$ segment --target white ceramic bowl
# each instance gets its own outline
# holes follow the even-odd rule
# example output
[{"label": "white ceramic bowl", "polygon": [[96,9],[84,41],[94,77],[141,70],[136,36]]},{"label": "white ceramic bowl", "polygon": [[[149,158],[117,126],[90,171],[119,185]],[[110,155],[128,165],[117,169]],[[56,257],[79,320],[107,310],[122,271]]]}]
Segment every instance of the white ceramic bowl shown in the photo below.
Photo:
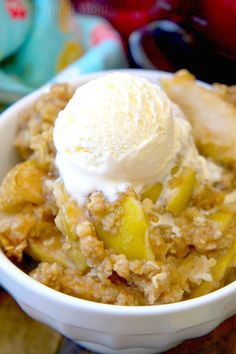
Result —
[{"label": "white ceramic bowl", "polygon": [[[51,326],[63,334],[87,348],[102,353],[133,353],[138,354],[156,353],[164,351],[178,344],[183,340],[204,335],[212,330],[227,318],[236,313],[236,282],[203,297],[174,304],[137,307],[129,307],[101,304],[79,299],[60,293],[41,284],[32,279],[13,264],[4,254],[0,251],[0,283],[15,299],[25,312],[34,318]],[[28,106],[40,95],[49,88],[46,86],[21,100],[3,113],[0,119],[0,180],[17,160],[12,143],[15,134],[19,113]],[[155,82],[164,74],[156,71],[133,70],[133,73],[143,76]],[[73,84],[77,85],[105,74],[101,72],[76,78]]]}]

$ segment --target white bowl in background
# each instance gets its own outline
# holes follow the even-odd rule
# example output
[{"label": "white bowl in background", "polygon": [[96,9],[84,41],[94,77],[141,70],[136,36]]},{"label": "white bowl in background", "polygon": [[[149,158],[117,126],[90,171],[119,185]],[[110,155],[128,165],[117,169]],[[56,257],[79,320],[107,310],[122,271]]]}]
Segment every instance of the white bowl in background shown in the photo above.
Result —
[{"label": "white bowl in background", "polygon": [[[172,347],[187,339],[201,336],[211,331],[223,321],[236,313],[236,282],[205,296],[195,299],[173,304],[136,307],[128,307],[102,304],[75,298],[56,291],[45,286],[34,280],[18,268],[0,251],[0,283],[15,299],[24,311],[32,317],[54,328],[67,337],[79,343],[88,349],[105,354],[117,353],[138,354],[159,353]],[[9,169],[17,160],[17,156],[12,145],[17,125],[17,120],[21,111],[31,105],[33,101],[48,89],[47,85],[16,103],[3,113],[0,118],[0,179],[2,179]],[[168,75],[157,71],[133,70],[123,70],[142,76],[156,83],[160,77]],[[80,85],[89,80],[105,74],[105,71],[75,78],[73,85]]]}]

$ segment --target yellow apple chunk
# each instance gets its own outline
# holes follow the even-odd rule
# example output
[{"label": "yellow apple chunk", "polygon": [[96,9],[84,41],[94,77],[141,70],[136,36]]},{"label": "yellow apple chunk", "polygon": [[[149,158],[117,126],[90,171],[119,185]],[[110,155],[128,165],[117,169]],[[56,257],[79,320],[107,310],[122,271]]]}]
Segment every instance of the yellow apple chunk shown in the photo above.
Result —
[{"label": "yellow apple chunk", "polygon": [[70,241],[77,241],[78,239],[78,237],[75,232],[72,231],[72,229],[71,225],[73,225],[73,221],[77,214],[76,208],[73,204],[69,205],[64,209],[63,217],[62,215],[65,231],[67,236]]},{"label": "yellow apple chunk", "polygon": [[136,259],[155,260],[149,243],[149,234],[147,221],[141,204],[139,201],[132,197],[128,196],[121,200],[121,205],[123,213],[121,217],[120,224],[117,232],[113,234],[103,229],[101,225],[95,225],[97,233],[99,237],[104,243],[105,247],[113,249],[117,254],[124,254],[129,259]]},{"label": "yellow apple chunk", "polygon": [[30,239],[28,242],[27,252],[34,260],[42,262],[55,263],[59,264],[65,267],[75,268],[81,271],[85,270],[87,266],[84,257],[80,251],[77,245],[72,244],[70,248],[66,249],[63,248],[63,238],[59,235],[54,235],[50,238],[46,239]]},{"label": "yellow apple chunk", "polygon": [[74,229],[80,219],[81,219],[82,215],[82,211],[76,203],[69,198],[67,194],[63,190],[63,195],[60,207],[60,214],[63,222],[64,228],[65,233],[69,240],[72,241],[78,241],[78,237]]},{"label": "yellow apple chunk", "polygon": [[223,233],[228,227],[233,217],[233,213],[229,211],[225,210],[227,211],[218,211],[214,213],[209,215],[208,217],[209,219],[217,222],[220,223],[220,228]]},{"label": "yellow apple chunk", "polygon": [[159,197],[161,193],[162,189],[162,185],[161,183],[157,183],[153,185],[149,187],[148,187],[143,191],[142,196],[142,200],[147,199],[151,199],[154,204],[155,204]]},{"label": "yellow apple chunk", "polygon": [[236,258],[236,240],[234,240],[230,248],[225,255],[221,256],[217,261],[217,263],[214,267],[212,271],[212,275],[213,281],[211,282],[204,281],[196,290],[194,290],[191,297],[198,297],[209,293],[215,290],[221,286],[223,286],[222,281],[226,273],[226,272],[231,266],[233,262]]},{"label": "yellow apple chunk", "polygon": [[168,201],[167,200],[166,211],[171,213],[175,216],[176,216],[182,211],[185,209],[192,195],[193,190],[195,182],[195,172],[192,168],[188,167],[186,167],[183,172],[182,174],[179,178],[179,182],[176,187],[175,187],[172,195]]}]

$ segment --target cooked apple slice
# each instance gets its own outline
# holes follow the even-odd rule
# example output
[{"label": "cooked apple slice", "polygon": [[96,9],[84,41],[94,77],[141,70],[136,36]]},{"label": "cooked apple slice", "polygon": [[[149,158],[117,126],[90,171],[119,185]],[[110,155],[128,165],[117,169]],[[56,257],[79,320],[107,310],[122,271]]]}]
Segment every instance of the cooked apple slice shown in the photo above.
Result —
[{"label": "cooked apple slice", "polygon": [[62,220],[63,226],[63,230],[61,230],[68,238],[69,241],[78,241],[78,236],[76,233],[75,229],[79,222],[85,218],[83,210],[72,200],[64,190],[63,188],[58,188],[57,193],[59,196],[59,209],[60,219]]},{"label": "cooked apple slice", "polygon": [[78,236],[76,234],[72,229],[72,225],[75,224],[74,221],[77,215],[77,213],[76,206],[73,204],[75,203],[68,203],[63,207],[62,218],[65,230],[67,236],[70,241],[76,241],[78,240]]},{"label": "cooked apple slice", "polygon": [[87,265],[85,256],[82,253],[80,249],[78,244],[73,244],[72,242],[71,248],[66,251],[67,255],[68,253],[68,258],[70,258],[73,262],[76,268],[77,269],[83,272],[87,269]]},{"label": "cooked apple slice", "polygon": [[3,181],[0,190],[0,208],[7,211],[17,207],[28,202],[35,204],[39,204],[43,203],[42,179],[45,175],[45,172],[37,167],[34,160],[29,160],[15,166],[7,175]]},{"label": "cooked apple slice", "polygon": [[28,242],[28,246],[26,251],[34,260],[41,261],[51,263],[57,263],[65,267],[75,268],[83,272],[87,267],[84,256],[83,256],[78,247],[79,246],[71,243],[70,248],[66,249],[63,248],[63,240],[60,234],[54,235],[50,238],[45,239],[37,239],[31,238]]},{"label": "cooked apple slice", "polygon": [[161,193],[162,189],[162,185],[161,183],[157,183],[153,185],[149,187],[148,187],[143,191],[142,196],[142,200],[147,199],[145,198],[151,199],[154,204],[155,204],[159,197]]},{"label": "cooked apple slice", "polygon": [[236,258],[236,240],[234,240],[231,246],[225,255],[221,256],[217,261],[217,263],[214,267],[212,271],[212,273],[213,281],[211,282],[204,281],[197,289],[192,292],[191,297],[198,297],[209,293],[223,285],[222,282],[226,273],[226,272],[231,266],[233,262]]},{"label": "cooked apple slice", "polygon": [[220,227],[222,232],[224,232],[228,227],[233,217],[233,213],[227,210],[223,211],[218,211],[209,215],[208,217],[209,219],[217,222],[220,223]]},{"label": "cooked apple slice", "polygon": [[154,260],[154,256],[151,249],[149,242],[149,236],[147,220],[146,220],[141,203],[133,197],[129,196],[125,196],[121,201],[121,206],[123,213],[121,217],[120,224],[117,232],[114,234],[103,229],[102,225],[95,225],[98,236],[103,241],[106,248],[110,248],[114,250],[117,254],[124,254],[129,259],[139,259]]},{"label": "cooked apple slice", "polygon": [[173,193],[170,198],[167,202],[166,207],[166,211],[170,212],[174,215],[177,216],[181,211],[185,209],[190,199],[192,194],[195,181],[195,170],[189,167],[186,167],[178,178],[178,182],[173,191]]},{"label": "cooked apple slice", "polygon": [[236,160],[236,141],[235,137],[236,127],[236,108],[233,104],[229,102],[221,95],[212,89],[200,86],[192,75],[185,70],[182,70],[171,78],[162,80],[163,87],[170,98],[172,100],[181,108],[192,125],[195,140],[200,150],[205,154],[220,162],[228,163]]}]

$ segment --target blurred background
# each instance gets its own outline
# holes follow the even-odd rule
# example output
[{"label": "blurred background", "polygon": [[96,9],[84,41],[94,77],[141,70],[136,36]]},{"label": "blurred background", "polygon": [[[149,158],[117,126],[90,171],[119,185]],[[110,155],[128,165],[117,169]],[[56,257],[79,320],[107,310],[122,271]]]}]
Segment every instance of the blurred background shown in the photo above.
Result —
[{"label": "blurred background", "polygon": [[52,0],[0,0],[0,101],[4,106],[10,104],[36,88],[50,81],[65,81],[79,74],[108,69],[129,67],[169,71],[174,72],[179,69],[186,68],[194,74],[197,78],[207,82],[219,82],[232,85],[236,83],[236,0]]},{"label": "blurred background", "polygon": [[175,71],[181,68],[187,68],[200,79],[210,82],[215,81],[231,84],[235,83],[236,75],[236,0],[119,0],[72,0],[76,11],[83,13],[100,15],[106,17],[119,32],[127,45],[130,66],[135,67]]}]

